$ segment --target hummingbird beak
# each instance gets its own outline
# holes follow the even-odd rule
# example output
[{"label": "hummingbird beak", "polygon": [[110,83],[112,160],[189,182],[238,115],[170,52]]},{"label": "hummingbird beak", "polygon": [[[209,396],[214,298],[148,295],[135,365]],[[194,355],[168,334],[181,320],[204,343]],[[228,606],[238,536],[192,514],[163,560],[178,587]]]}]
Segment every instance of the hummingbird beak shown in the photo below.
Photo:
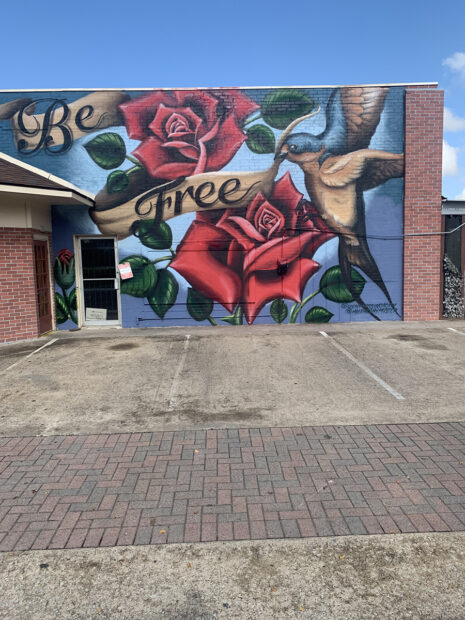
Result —
[{"label": "hummingbird beak", "polygon": [[286,144],[284,144],[281,148],[280,152],[275,155],[275,160],[280,159],[278,160],[282,161],[287,158],[289,152],[288,145]]}]

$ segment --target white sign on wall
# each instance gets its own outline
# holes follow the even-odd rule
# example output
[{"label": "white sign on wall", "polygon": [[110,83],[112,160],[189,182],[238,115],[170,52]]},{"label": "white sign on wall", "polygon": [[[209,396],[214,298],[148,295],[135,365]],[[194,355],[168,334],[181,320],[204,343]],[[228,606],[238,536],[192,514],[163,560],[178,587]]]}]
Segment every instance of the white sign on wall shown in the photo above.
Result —
[{"label": "white sign on wall", "polygon": [[86,321],[93,320],[97,320],[102,321],[107,320],[107,309],[95,308],[86,308]]}]

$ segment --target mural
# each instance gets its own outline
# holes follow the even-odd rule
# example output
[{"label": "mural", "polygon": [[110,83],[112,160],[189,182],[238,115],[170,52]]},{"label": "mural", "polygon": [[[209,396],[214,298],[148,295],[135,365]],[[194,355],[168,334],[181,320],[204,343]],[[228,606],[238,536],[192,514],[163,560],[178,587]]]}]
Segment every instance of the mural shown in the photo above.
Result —
[{"label": "mural", "polygon": [[0,131],[0,149],[97,194],[94,208],[55,206],[53,218],[57,319],[66,329],[77,321],[73,234],[117,236],[119,260],[130,265],[133,277],[121,281],[123,326],[160,323],[170,325],[192,322],[247,324],[259,322],[327,322],[331,320],[399,319],[402,293],[403,89],[399,87],[326,88],[159,90],[142,93],[103,91],[88,93],[35,93],[19,98],[13,93],[0,95],[0,121],[10,122],[10,131]]}]

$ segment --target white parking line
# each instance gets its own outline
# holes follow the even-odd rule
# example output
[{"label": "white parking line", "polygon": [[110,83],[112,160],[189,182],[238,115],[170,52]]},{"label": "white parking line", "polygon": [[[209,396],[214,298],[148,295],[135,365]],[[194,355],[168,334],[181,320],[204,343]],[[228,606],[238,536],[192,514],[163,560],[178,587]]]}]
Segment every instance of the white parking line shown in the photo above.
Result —
[{"label": "white parking line", "polygon": [[395,390],[388,384],[366,366],[361,362],[354,357],[346,348],[341,345],[331,337],[324,331],[320,331],[319,333],[326,338],[328,338],[332,345],[345,355],[349,359],[354,363],[370,377],[373,379],[393,396],[398,400],[405,400],[405,398]]},{"label": "white parking line", "polygon": [[462,332],[456,329],[449,327],[448,326],[448,330],[453,331],[455,333],[457,333],[463,336],[465,336],[465,333]]},{"label": "white parking line", "polygon": [[0,374],[4,374],[4,373],[20,364],[27,359],[39,352],[46,347],[49,346],[58,340],[58,337],[47,342],[43,345],[19,360],[2,371]]},{"label": "white parking line", "polygon": [[167,411],[172,411],[174,407],[175,401],[175,395],[177,387],[179,376],[183,369],[187,355],[187,352],[190,338],[190,334],[187,334],[184,343],[184,349],[173,379],[172,386],[171,386],[169,402]]}]

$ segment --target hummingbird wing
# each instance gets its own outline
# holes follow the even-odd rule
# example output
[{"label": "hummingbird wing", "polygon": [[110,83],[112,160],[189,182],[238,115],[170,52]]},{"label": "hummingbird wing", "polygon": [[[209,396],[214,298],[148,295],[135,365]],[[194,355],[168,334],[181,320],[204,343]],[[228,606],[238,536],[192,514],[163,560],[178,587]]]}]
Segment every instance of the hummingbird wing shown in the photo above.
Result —
[{"label": "hummingbird wing", "polygon": [[320,177],[324,184],[330,187],[337,187],[341,188],[351,183],[360,182],[360,189],[364,191],[375,187],[394,177],[399,177],[403,175],[404,165],[404,155],[368,149],[363,149],[340,156],[328,158],[322,165],[320,169]]},{"label": "hummingbird wing", "polygon": [[349,87],[347,88],[338,88],[332,91],[326,107],[326,126],[324,132],[318,136],[325,146],[325,151],[320,161],[321,164],[331,156],[342,155],[353,151],[367,148],[379,122],[385,99],[389,89],[388,87]]},{"label": "hummingbird wing", "polygon": [[321,159],[320,163],[324,162],[329,156],[342,155],[348,151],[347,144],[347,137],[348,135],[340,88],[332,91],[326,107],[326,124],[324,132],[316,137],[320,138],[325,147],[325,150]]},{"label": "hummingbird wing", "polygon": [[371,189],[383,184],[389,179],[401,177],[404,175],[404,158],[403,154],[391,154],[393,157],[389,159],[371,159],[367,160],[362,178],[361,179],[361,189],[364,191]]},{"label": "hummingbird wing", "polygon": [[341,102],[347,128],[347,152],[363,149],[367,148],[378,125],[383,108],[385,99],[390,87],[350,87],[340,89],[341,95]]}]

